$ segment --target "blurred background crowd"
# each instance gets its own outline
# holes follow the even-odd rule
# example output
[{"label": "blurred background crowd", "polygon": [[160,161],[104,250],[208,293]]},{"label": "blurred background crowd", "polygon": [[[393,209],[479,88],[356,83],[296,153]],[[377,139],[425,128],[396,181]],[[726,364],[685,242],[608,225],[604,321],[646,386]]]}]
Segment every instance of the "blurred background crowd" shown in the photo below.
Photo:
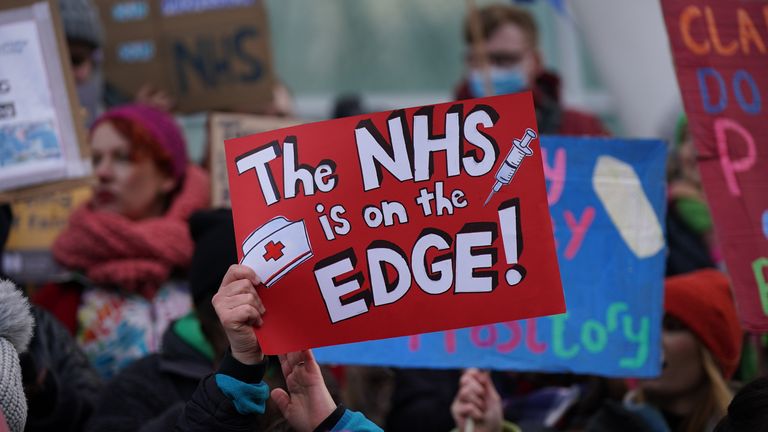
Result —
[{"label": "blurred background crowd", "polygon": [[[377,111],[532,90],[540,133],[549,135],[651,137],[669,142],[666,231],[667,244],[662,371],[658,379],[644,380],[506,371],[401,369],[353,366],[323,366],[324,381],[335,401],[363,414],[387,431],[501,431],[768,431],[768,391],[765,336],[745,333],[740,325],[697,167],[696,152],[683,109],[660,6],[656,1],[614,0],[542,1],[344,0],[320,1],[262,1],[269,50],[266,97],[239,100],[239,111],[271,118],[279,125],[343,117]],[[78,192],[44,197],[66,201],[50,242],[25,255],[18,232],[23,204],[0,206],[0,245],[9,244],[0,263],[0,274],[12,280],[0,294],[0,431],[128,431],[173,430],[201,380],[218,369],[229,344],[211,302],[228,267],[238,261],[230,210],[211,207],[212,154],[206,147],[211,112],[228,108],[196,101],[196,110],[180,112],[178,94],[156,81],[139,77],[132,91],[114,84],[104,63],[110,30],[96,7],[114,3],[84,0],[55,0],[63,26],[71,71],[87,134],[94,181]],[[251,422],[252,430],[291,430],[273,403],[268,401],[265,412]],[[274,388],[286,385],[278,364],[273,362],[263,379]]]}]

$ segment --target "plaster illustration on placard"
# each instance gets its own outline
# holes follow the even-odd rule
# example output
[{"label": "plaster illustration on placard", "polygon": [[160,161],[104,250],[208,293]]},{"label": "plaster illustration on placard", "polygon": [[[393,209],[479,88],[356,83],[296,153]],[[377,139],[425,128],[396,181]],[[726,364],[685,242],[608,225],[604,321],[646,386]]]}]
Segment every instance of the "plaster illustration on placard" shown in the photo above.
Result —
[{"label": "plaster illustration on placard", "polygon": [[665,243],[661,224],[650,202],[643,189],[640,179],[632,166],[620,160],[610,156],[600,156],[597,161],[592,178],[593,187],[597,195],[628,248],[640,259],[653,256],[664,248]]}]

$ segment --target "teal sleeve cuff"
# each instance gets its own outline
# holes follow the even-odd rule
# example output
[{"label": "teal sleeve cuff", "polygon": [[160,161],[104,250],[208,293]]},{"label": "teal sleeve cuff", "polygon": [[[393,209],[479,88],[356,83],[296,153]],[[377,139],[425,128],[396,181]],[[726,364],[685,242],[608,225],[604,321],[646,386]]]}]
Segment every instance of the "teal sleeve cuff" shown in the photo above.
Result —
[{"label": "teal sleeve cuff", "polygon": [[262,382],[255,384],[247,383],[243,382],[224,374],[218,373],[215,376],[216,384],[225,396],[230,399],[238,412],[243,415],[256,414],[262,414],[265,412],[266,402],[269,396],[269,387],[266,383]]},{"label": "teal sleeve cuff", "polygon": [[331,432],[353,431],[358,432],[384,432],[381,428],[372,422],[359,412],[349,411],[351,410],[345,410],[341,418],[331,430]]}]

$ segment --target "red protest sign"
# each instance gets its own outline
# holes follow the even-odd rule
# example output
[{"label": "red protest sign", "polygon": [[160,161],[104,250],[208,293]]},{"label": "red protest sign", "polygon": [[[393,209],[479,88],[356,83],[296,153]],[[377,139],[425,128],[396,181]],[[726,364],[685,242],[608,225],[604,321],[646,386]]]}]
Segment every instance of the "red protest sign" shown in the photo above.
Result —
[{"label": "red protest sign", "polygon": [[407,335],[562,313],[565,309],[544,183],[543,170],[531,94],[525,93],[371,114],[287,128],[226,141],[226,150],[234,221],[241,262],[254,268],[266,286],[258,291],[267,309],[265,324],[257,332],[266,353],[279,353],[304,348]]},{"label": "red protest sign", "polygon": [[737,305],[743,325],[749,330],[768,331],[768,192],[768,143],[764,125],[768,119],[762,107],[762,99],[768,89],[768,28],[765,19],[768,15],[768,6],[761,2],[745,1],[721,1],[663,0],[662,4],[679,82],[691,131],[698,153],[699,168],[703,184],[714,219],[716,235],[732,280]]}]

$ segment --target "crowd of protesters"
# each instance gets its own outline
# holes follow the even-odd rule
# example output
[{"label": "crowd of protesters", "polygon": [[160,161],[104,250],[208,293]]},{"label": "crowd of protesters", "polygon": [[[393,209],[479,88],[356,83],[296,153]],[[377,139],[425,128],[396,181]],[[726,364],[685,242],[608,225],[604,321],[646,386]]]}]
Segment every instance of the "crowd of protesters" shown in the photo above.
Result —
[{"label": "crowd of protesters", "polygon": [[[38,287],[30,298],[11,282],[0,282],[0,431],[7,431],[375,431],[590,431],[751,432],[768,431],[768,381],[739,373],[744,337],[718,250],[696,166],[695,150],[684,117],[679,121],[677,139],[670,151],[667,278],[665,284],[661,376],[646,380],[626,380],[584,376],[468,370],[433,370],[319,366],[310,350],[265,357],[253,330],[271,318],[258,296],[259,279],[250,268],[238,265],[231,210],[211,209],[208,173],[189,161],[184,136],[170,113],[174,102],[164,91],[146,87],[133,98],[116,98],[104,84],[97,55],[104,38],[94,8],[87,0],[59,0],[79,96],[88,114],[89,139],[96,182],[91,199],[75,211],[51,249],[57,261],[79,277]],[[568,135],[608,135],[598,118],[562,106],[559,77],[543,68],[537,26],[529,12],[513,6],[495,5],[483,8],[466,25],[466,72],[454,92],[457,99],[532,90],[540,133]],[[5,244],[12,219],[7,205],[0,212],[0,246]],[[578,386],[580,398],[565,402],[558,394]],[[473,33],[481,35],[482,50]],[[275,93],[288,94],[282,86]]]}]

